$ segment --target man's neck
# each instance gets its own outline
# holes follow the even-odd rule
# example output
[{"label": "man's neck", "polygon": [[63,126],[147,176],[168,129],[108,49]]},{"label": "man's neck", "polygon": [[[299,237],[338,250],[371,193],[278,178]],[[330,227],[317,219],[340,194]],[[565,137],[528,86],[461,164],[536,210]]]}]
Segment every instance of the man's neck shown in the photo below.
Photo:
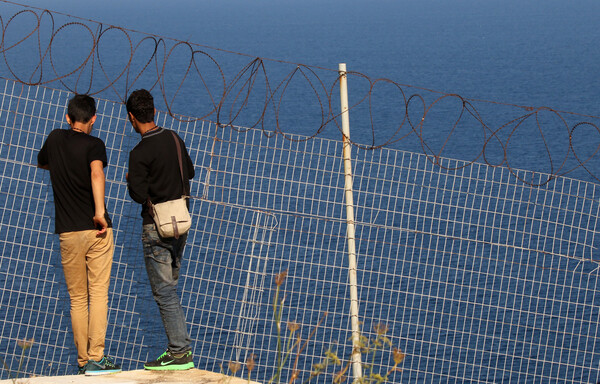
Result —
[{"label": "man's neck", "polygon": [[91,130],[91,125],[78,122],[76,122],[70,125],[72,130],[75,131],[87,134],[89,134]]},{"label": "man's neck", "polygon": [[141,135],[143,135],[149,132],[158,128],[156,124],[154,122],[150,122],[148,123],[144,123],[142,124],[138,123],[138,129]]}]

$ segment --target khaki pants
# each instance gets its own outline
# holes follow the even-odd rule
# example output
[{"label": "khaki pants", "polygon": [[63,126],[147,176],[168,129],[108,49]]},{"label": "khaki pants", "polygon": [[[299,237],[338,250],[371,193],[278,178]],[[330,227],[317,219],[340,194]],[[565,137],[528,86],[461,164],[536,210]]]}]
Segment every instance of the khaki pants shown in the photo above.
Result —
[{"label": "khaki pants", "polygon": [[59,235],[63,270],[70,298],[72,327],[75,345],[78,352],[78,365],[83,366],[90,360],[100,361],[104,355],[105,339],[107,326],[108,304],[108,293],[114,248],[114,244],[112,228],[108,228],[102,236],[96,236],[97,230],[88,230],[62,233]]}]

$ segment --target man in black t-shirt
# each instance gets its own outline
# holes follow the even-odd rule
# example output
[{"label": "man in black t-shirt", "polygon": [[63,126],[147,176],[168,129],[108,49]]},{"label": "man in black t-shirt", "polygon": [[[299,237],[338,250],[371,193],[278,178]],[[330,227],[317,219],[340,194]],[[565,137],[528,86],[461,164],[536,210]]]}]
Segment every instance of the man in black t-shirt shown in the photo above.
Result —
[{"label": "man in black t-shirt", "polygon": [[142,89],[131,92],[126,105],[129,119],[135,131],[141,135],[141,140],[131,151],[129,157],[129,169],[127,176],[129,193],[132,199],[141,204],[141,215],[143,219],[142,240],[145,264],[154,298],[159,309],[168,340],[168,349],[155,360],[144,363],[144,368],[150,370],[186,370],[194,367],[191,349],[191,340],[188,334],[184,315],[177,290],[178,280],[187,234],[181,235],[177,238],[164,238],[160,236],[148,211],[147,200],[155,204],[179,198],[189,192],[189,179],[194,178],[194,167],[183,141],[177,136],[181,148],[182,168],[180,173],[177,150],[172,131],[157,126],[154,122],[155,109],[152,95],[146,90]]},{"label": "man in black t-shirt", "polygon": [[76,95],[68,102],[66,120],[71,129],[56,129],[49,134],[38,155],[38,167],[49,170],[54,195],[55,213],[55,233],[59,234],[62,266],[70,298],[73,336],[78,355],[78,374],[96,375],[120,372],[120,367],[104,354],[108,309],[108,293],[114,248],[112,224],[105,206],[105,177],[103,168],[108,164],[103,140],[89,135],[96,120],[95,100],[88,95]]}]

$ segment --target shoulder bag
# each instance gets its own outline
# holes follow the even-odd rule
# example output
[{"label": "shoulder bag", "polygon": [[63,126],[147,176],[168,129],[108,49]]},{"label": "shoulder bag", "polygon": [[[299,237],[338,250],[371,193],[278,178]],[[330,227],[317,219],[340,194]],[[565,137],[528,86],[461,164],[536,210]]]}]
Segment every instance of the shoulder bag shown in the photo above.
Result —
[{"label": "shoulder bag", "polygon": [[157,204],[153,204],[148,197],[147,202],[149,212],[155,223],[156,228],[160,236],[164,238],[169,238],[173,237],[177,239],[180,236],[188,232],[191,226],[191,219],[187,205],[187,199],[185,187],[184,176],[182,166],[182,158],[180,144],[175,133],[171,131],[176,145],[178,157],[180,174],[182,182],[182,188],[184,195],[180,198]]}]

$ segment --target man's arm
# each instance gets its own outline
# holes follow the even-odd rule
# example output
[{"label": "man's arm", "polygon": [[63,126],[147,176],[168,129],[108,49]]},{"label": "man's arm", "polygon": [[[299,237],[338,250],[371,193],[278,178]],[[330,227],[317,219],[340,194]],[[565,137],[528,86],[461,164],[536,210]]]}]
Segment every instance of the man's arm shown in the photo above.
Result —
[{"label": "man's arm", "polygon": [[95,209],[95,214],[93,218],[95,224],[102,228],[96,234],[101,234],[107,231],[108,225],[105,216],[106,211],[105,210],[105,177],[103,169],[103,162],[100,160],[95,160],[90,163],[91,173],[91,180]]},{"label": "man's arm", "polygon": [[148,191],[149,185],[148,180],[147,167],[138,154],[132,151],[129,157],[129,171],[127,175],[128,188],[130,197],[139,204],[144,204],[149,196]]},{"label": "man's arm", "polygon": [[47,151],[46,141],[38,153],[37,160],[38,162],[37,167],[38,167],[42,169],[49,170],[49,165]]},{"label": "man's arm", "polygon": [[191,179],[195,176],[195,172],[194,165],[191,159],[183,141],[182,142],[183,146],[184,160],[186,162],[187,166],[188,174],[186,178]]}]

